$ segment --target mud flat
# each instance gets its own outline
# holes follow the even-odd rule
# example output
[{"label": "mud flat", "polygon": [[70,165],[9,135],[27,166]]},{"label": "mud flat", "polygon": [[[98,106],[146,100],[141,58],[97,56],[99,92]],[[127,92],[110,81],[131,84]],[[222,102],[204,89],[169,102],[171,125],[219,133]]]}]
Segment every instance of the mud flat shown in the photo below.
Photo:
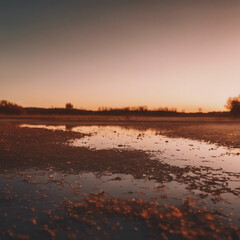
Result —
[{"label": "mud flat", "polygon": [[240,118],[231,118],[223,117],[219,118],[213,117],[150,117],[128,116],[90,116],[86,115],[82,116],[70,116],[40,115],[34,116],[28,115],[24,116],[15,116],[7,117],[0,114],[0,123],[19,123],[57,125],[62,125],[68,128],[80,125],[104,125],[127,126],[141,130],[152,129],[150,128],[161,130],[163,134],[172,137],[180,137],[215,143],[229,147],[240,148]]},{"label": "mud flat", "polygon": [[1,238],[8,239],[163,239],[240,239],[240,124],[237,120],[201,119],[190,120],[178,119],[152,119],[151,121],[142,119],[52,119],[0,119],[0,214],[1,218],[0,227]]}]

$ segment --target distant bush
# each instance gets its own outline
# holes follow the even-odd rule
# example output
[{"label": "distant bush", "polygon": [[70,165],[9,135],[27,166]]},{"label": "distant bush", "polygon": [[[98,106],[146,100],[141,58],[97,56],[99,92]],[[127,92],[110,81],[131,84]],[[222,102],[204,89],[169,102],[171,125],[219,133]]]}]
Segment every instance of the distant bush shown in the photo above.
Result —
[{"label": "distant bush", "polygon": [[229,111],[230,109],[230,112],[233,116],[238,117],[236,116],[240,116],[240,95],[236,97],[231,98],[233,97],[228,98],[227,102],[225,106]]},{"label": "distant bush", "polygon": [[1,100],[0,103],[0,113],[3,114],[21,114],[25,113],[25,112],[24,108],[18,105],[5,100]]},{"label": "distant bush", "polygon": [[70,103],[66,103],[65,108],[69,110],[72,110],[73,108],[73,104]]}]

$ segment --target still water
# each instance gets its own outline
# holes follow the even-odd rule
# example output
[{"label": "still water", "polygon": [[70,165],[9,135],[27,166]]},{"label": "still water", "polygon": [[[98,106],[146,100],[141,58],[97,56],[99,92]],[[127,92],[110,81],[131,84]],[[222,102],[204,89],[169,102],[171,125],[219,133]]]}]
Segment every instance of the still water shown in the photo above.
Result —
[{"label": "still water", "polygon": [[[172,165],[183,166],[189,165],[194,166],[204,166],[225,171],[240,173],[240,149],[223,147],[200,141],[181,138],[170,138],[162,135],[162,133],[155,129],[149,130],[140,130],[131,128],[116,126],[78,126],[71,128],[71,131],[87,134],[85,137],[79,139],[75,139],[69,142],[70,145],[76,147],[85,147],[93,150],[114,149],[142,150],[150,154],[152,158],[158,159]],[[55,131],[59,130],[65,131],[69,130],[63,125],[58,126],[36,125],[24,124],[20,127],[43,128]]]},{"label": "still water", "polygon": [[[96,153],[104,149],[115,150],[119,152],[126,150],[133,151],[142,151],[148,154],[149,158],[174,166],[184,168],[189,166],[198,171],[196,176],[196,171],[188,174],[200,185],[198,186],[209,184],[214,181],[214,187],[215,189],[219,181],[219,186],[225,186],[228,190],[216,196],[208,191],[207,195],[202,189],[191,188],[188,184],[178,181],[173,172],[173,177],[172,181],[161,183],[153,179],[136,179],[132,176],[127,174],[116,174],[106,173],[100,176],[94,173],[66,174],[59,172],[55,172],[51,170],[39,171],[32,169],[26,171],[18,176],[32,176],[29,183],[40,185],[47,181],[44,185],[44,191],[48,192],[49,201],[55,202],[65,196],[69,199],[80,201],[85,194],[103,191],[110,195],[120,198],[140,198],[149,201],[154,201],[176,205],[180,205],[184,199],[191,198],[198,199],[200,205],[205,206],[209,209],[221,210],[226,214],[230,214],[229,219],[235,224],[239,226],[240,208],[239,189],[240,191],[240,149],[233,149],[204,142],[195,140],[180,138],[169,138],[157,129],[151,129],[145,130],[119,126],[78,126],[69,128],[63,125],[58,126],[36,125],[23,124],[19,127],[38,128],[42,128],[54,131],[72,131],[86,134],[84,137],[71,140],[65,143],[74,148],[86,148]],[[17,180],[16,175],[10,176],[8,184],[16,187],[20,190],[22,182]]]}]

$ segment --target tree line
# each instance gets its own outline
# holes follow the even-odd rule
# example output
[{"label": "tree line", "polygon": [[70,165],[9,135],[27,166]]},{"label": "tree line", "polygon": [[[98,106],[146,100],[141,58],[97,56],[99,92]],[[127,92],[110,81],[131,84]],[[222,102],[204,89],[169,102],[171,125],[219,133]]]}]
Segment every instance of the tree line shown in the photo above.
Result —
[{"label": "tree line", "polygon": [[[72,103],[66,103],[65,108],[24,108],[21,106],[10,102],[6,100],[0,100],[0,114],[51,114],[58,114],[62,115],[66,114],[73,115],[91,114],[112,115],[130,115],[128,114],[137,115],[162,116],[186,116],[184,115],[193,116],[200,116],[204,115],[215,116],[228,116],[223,112],[214,112],[205,114],[200,111],[197,113],[190,113],[178,112],[176,108],[172,108],[170,109],[166,107],[164,108],[159,108],[154,110],[150,110],[145,106],[133,107],[115,108],[99,107],[97,111],[82,109],[75,109]],[[226,103],[225,108],[229,110],[229,114],[236,117],[240,116],[240,96],[228,98]]]},{"label": "tree line", "polygon": [[10,101],[2,100],[0,102],[0,114],[22,114],[26,113],[25,109],[21,106],[14,103],[8,102]]}]

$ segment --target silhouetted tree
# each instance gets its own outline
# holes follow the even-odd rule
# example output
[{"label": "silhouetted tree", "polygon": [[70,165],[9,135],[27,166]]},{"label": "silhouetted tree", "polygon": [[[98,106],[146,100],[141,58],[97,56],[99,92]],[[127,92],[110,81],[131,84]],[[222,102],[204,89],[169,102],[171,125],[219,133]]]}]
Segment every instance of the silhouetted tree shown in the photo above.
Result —
[{"label": "silhouetted tree", "polygon": [[1,100],[0,103],[0,113],[7,114],[21,114],[25,113],[25,111],[23,107],[18,105],[5,100]]},{"label": "silhouetted tree", "polygon": [[70,103],[66,103],[65,108],[69,110],[72,110],[73,108],[73,104]]},{"label": "silhouetted tree", "polygon": [[230,113],[234,116],[240,116],[240,94],[239,96],[231,98],[232,97],[228,98],[227,102],[225,106],[229,111],[230,109]]}]

